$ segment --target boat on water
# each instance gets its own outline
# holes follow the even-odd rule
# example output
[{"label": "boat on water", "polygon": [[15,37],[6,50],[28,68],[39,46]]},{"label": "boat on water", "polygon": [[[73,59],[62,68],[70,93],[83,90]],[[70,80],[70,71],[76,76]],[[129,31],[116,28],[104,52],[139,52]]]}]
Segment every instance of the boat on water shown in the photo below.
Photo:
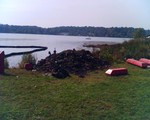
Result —
[{"label": "boat on water", "polygon": [[91,40],[91,37],[87,37],[84,39]]}]

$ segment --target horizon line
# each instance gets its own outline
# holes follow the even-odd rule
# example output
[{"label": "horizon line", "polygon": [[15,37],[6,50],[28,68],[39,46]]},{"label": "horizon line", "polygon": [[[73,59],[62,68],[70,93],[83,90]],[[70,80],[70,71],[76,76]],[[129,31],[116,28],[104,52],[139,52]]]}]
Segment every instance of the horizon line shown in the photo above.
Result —
[{"label": "horizon line", "polygon": [[142,27],[133,27],[129,26],[131,27],[127,26],[114,26],[116,27],[112,26],[111,27],[97,26],[81,26],[83,25],[79,26],[67,25],[62,26],[48,27],[44,27],[36,25],[22,25],[10,24],[6,24],[0,23],[0,25],[4,25],[15,26],[28,27],[37,27],[49,29],[47,28],[53,28],[66,27],[92,27],[99,28],[97,27],[110,28],[135,28],[133,29],[141,28],[145,30],[150,30],[150,29],[146,29]]}]

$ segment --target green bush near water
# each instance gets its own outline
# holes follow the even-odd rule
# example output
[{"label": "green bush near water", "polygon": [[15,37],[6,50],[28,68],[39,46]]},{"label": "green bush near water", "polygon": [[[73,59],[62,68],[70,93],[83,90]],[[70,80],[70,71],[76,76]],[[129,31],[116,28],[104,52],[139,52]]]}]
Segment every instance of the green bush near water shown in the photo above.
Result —
[{"label": "green bush near water", "polygon": [[26,54],[22,56],[22,59],[20,63],[19,64],[19,68],[24,68],[24,64],[26,63],[30,63],[34,65],[36,64],[37,59],[34,55],[30,54]]},{"label": "green bush near water", "polygon": [[9,67],[9,63],[7,59],[5,57],[4,62],[5,69],[8,69]]},{"label": "green bush near water", "polygon": [[99,54],[100,58],[106,57],[104,58],[106,58],[114,63],[115,62],[119,62],[123,61],[128,58],[130,58],[139,59],[144,57],[145,58],[150,58],[150,39],[146,38],[137,38],[139,39],[134,39],[127,42],[127,41],[121,44],[110,45],[102,46],[104,45],[98,46],[102,49],[99,52]]},{"label": "green bush near water", "polygon": [[124,45],[126,50],[125,57],[129,57],[127,56],[132,57],[134,57],[132,58],[138,59],[142,57],[150,58],[150,39],[135,39],[137,40],[132,40],[127,43],[129,44],[125,43],[122,45]]}]

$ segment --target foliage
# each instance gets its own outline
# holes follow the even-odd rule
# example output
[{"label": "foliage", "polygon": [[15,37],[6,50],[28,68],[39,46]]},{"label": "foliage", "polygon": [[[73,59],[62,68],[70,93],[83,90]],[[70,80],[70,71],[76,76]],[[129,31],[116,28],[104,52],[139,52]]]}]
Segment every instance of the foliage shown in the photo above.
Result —
[{"label": "foliage", "polygon": [[150,36],[150,30],[146,30],[146,36]]},{"label": "foliage", "polygon": [[22,57],[22,59],[20,63],[19,64],[19,68],[24,68],[24,64],[26,63],[30,63],[34,65],[36,64],[37,59],[34,55],[30,54],[24,54]]},{"label": "foliage", "polygon": [[111,52],[109,48],[109,46],[104,46],[106,47],[101,48],[99,54],[100,59],[101,59],[105,61],[107,61],[111,64],[112,64],[113,58],[111,54]]},{"label": "foliage", "polygon": [[142,28],[139,28],[135,29],[135,31],[133,37],[134,35],[134,39],[145,38],[146,37],[146,33],[144,29]]},{"label": "foliage", "polygon": [[132,58],[139,59],[143,57],[146,58],[150,58],[150,39],[146,38],[142,38],[144,39],[134,39],[127,42],[126,40],[125,42],[121,44],[109,45],[102,45],[94,46],[100,49],[99,53],[98,51],[97,54],[101,57],[99,58],[103,58],[105,61],[105,59],[113,63],[118,63],[122,62],[126,59],[128,58]]},{"label": "foliage", "polygon": [[150,39],[137,39],[139,40],[135,39],[128,42],[129,43],[124,43],[123,46],[124,46],[126,50],[125,55],[126,58],[131,57],[137,59],[144,57],[146,58],[150,58]]},{"label": "foliage", "polygon": [[7,59],[5,57],[4,64],[5,68],[8,69],[9,67],[9,63]]},{"label": "foliage", "polygon": [[[133,36],[133,34],[136,29],[131,27],[113,27],[109,28],[99,27],[86,27],[88,26],[82,27],[67,26],[59,27],[49,28],[45,28],[34,26],[24,26],[6,25],[0,24],[0,33],[20,33],[37,34],[42,34],[59,35],[65,35],[82,36],[88,36],[105,37],[127,37],[132,38]],[[150,31],[145,29],[146,35],[150,35]],[[142,30],[144,30],[143,28]]]}]

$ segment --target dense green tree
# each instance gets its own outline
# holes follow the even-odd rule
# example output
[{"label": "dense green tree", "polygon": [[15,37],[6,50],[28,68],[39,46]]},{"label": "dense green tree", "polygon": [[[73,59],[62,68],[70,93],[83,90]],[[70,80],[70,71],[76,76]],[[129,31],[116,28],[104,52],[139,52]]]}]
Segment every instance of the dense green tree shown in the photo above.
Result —
[{"label": "dense green tree", "polygon": [[140,38],[145,38],[146,37],[146,33],[144,29],[142,28],[137,28],[134,33],[134,37],[135,39]]}]

